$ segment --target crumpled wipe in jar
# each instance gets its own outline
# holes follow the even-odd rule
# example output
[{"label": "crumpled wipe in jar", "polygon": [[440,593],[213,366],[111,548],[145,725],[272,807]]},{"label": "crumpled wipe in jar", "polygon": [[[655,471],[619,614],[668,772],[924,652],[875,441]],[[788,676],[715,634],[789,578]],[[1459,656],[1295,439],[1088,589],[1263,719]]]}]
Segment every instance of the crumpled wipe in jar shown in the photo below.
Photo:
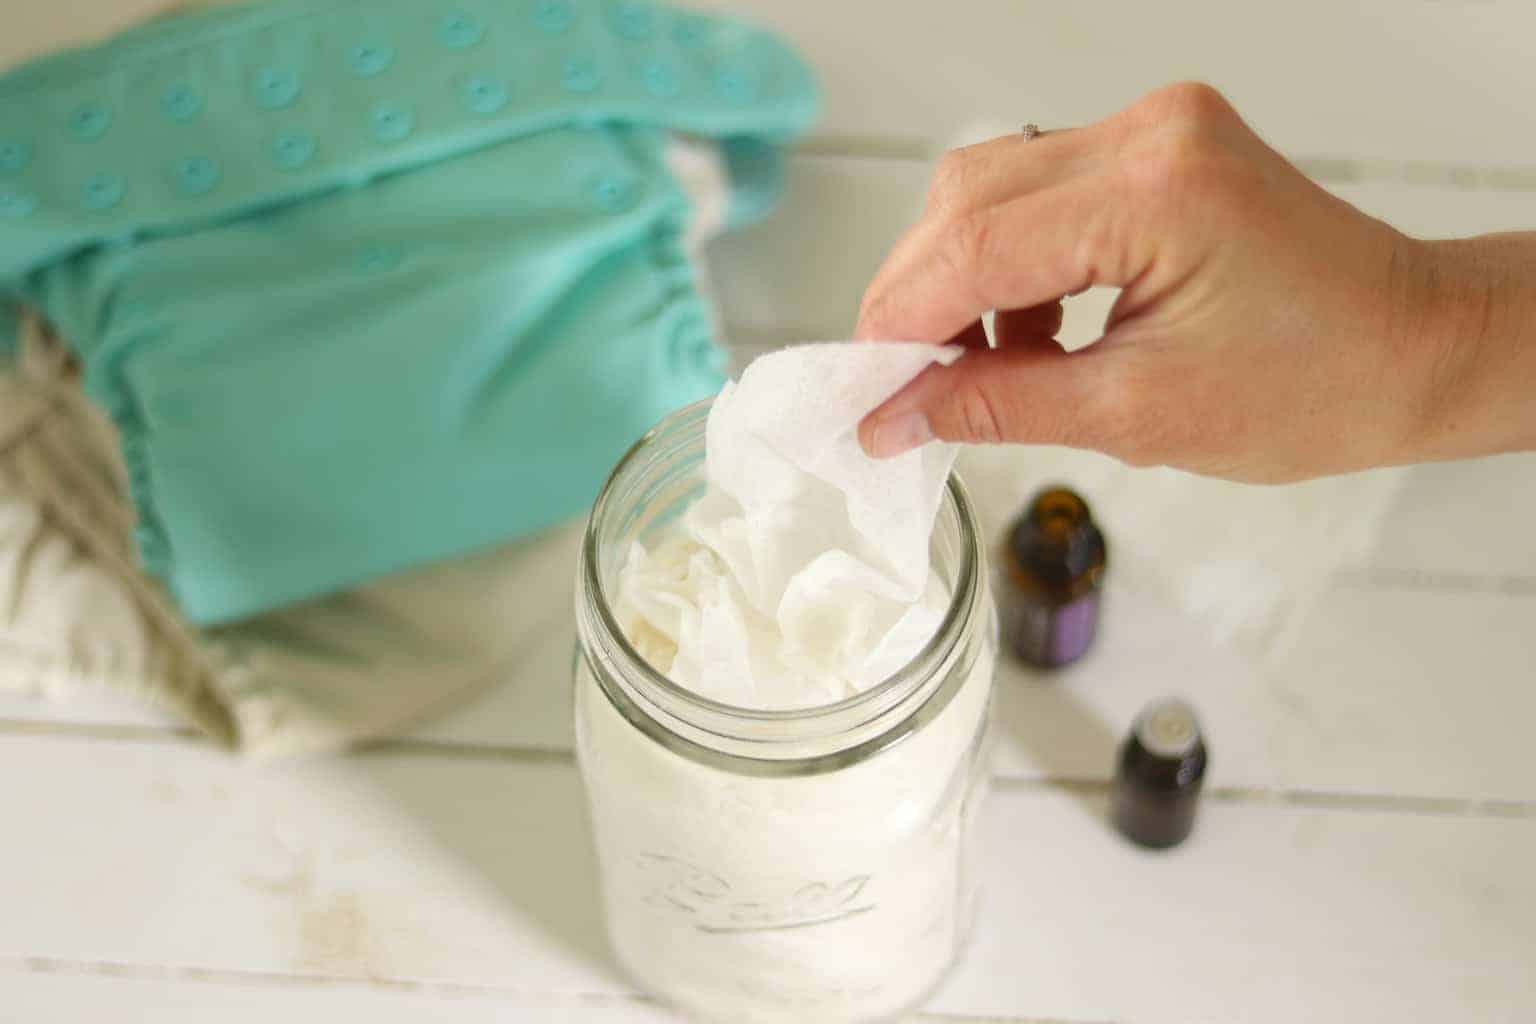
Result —
[{"label": "crumpled wipe in jar", "polygon": [[855,435],[859,421],[931,364],[954,362],[964,350],[949,346],[863,342],[801,345],[759,357],[715,399],[706,427],[706,493],[651,548],[635,543],[620,574],[616,615],[641,656],[679,685],[725,704],[768,710],[831,704],[877,684],[912,659],[935,633],[947,606],[948,590],[929,567],[929,541],[956,449],[936,441],[891,459],[874,460],[865,455]]}]

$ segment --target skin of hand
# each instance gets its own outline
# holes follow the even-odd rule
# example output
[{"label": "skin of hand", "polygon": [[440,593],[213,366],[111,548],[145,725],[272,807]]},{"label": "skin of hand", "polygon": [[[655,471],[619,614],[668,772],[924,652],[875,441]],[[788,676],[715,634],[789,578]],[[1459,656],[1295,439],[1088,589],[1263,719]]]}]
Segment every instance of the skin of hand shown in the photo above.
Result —
[{"label": "skin of hand", "polygon": [[[929,440],[1060,444],[1103,451],[1134,465],[1162,464],[1247,482],[1283,482],[1376,466],[1536,447],[1536,232],[1437,243],[1412,239],[1322,190],[1255,135],[1219,93],[1204,84],[1164,87],[1103,122],[1028,139],[1015,135],[954,151],[940,161],[923,215],[892,252],[864,295],[856,338],[960,343],[971,350],[949,367],[932,367],[863,421],[859,438],[870,455],[888,457]],[[1053,339],[1061,324],[1060,299],[1095,285],[1121,288],[1100,340],[1068,354]],[[990,348],[978,317],[998,309]]]}]

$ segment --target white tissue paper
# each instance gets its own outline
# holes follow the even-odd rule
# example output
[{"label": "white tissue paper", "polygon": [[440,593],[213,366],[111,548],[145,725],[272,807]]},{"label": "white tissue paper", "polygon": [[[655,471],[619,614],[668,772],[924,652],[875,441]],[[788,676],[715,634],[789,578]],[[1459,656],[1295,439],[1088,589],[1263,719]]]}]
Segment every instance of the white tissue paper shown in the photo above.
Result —
[{"label": "white tissue paper", "polygon": [[754,708],[808,707],[833,703],[874,685],[907,663],[931,639],[947,607],[948,591],[929,569],[929,540],[956,449],[934,442],[890,460],[870,460],[856,440],[859,422],[931,363],[952,363],[964,350],[951,347],[895,343],[828,343],[798,346],[760,357],[721,391],[711,410],[706,429],[706,493],[653,549],[636,544],[621,572],[616,608],[621,625],[643,657],[681,686],[725,703]]}]

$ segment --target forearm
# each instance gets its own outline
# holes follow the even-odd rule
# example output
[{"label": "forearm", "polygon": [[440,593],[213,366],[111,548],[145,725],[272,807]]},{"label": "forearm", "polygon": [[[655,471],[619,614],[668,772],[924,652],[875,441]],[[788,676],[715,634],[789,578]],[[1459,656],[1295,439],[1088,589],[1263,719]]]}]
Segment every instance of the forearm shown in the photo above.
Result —
[{"label": "forearm", "polygon": [[1469,239],[1416,243],[1423,259],[1417,274],[1421,301],[1408,304],[1416,323],[1409,329],[1423,356],[1425,397],[1415,436],[1408,440],[1403,461],[1447,459],[1536,449],[1536,232],[1487,235]]}]

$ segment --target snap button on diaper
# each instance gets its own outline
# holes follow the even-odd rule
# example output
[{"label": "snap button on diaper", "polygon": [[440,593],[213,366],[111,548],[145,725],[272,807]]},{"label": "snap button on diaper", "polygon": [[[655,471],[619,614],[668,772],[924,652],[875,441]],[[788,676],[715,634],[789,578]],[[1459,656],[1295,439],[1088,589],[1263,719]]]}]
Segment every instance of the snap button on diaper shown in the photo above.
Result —
[{"label": "snap button on diaper", "polygon": [[562,68],[562,85],[569,91],[581,93],[591,92],[598,88],[602,80],[601,72],[593,60],[583,56],[566,58]]},{"label": "snap button on diaper", "polygon": [[80,104],[71,114],[69,125],[71,132],[79,139],[89,141],[97,139],[105,134],[111,123],[111,113],[104,105],[94,102]]},{"label": "snap button on diaper", "polygon": [[390,271],[398,268],[402,261],[402,255],[398,249],[386,246],[377,246],[366,249],[360,256],[358,262],[359,269],[366,273],[381,273]]},{"label": "snap button on diaper", "polygon": [[349,52],[349,63],[353,70],[359,77],[368,78],[376,76],[389,68],[393,63],[395,52],[393,48],[387,44],[379,42],[364,42],[356,45]]},{"label": "snap button on diaper", "polygon": [[674,41],[680,46],[687,48],[692,48],[701,44],[704,40],[706,33],[706,23],[703,18],[695,15],[680,15],[674,27],[673,32]]},{"label": "snap button on diaper", "polygon": [[476,77],[466,82],[462,89],[464,103],[472,112],[483,114],[493,114],[501,110],[508,103],[509,91],[506,85],[493,79]]},{"label": "snap button on diaper", "polygon": [[634,0],[617,0],[609,6],[609,21],[615,33],[626,39],[635,40],[645,39],[652,33],[653,13],[650,5]]},{"label": "snap button on diaper", "polygon": [[116,206],[124,195],[124,185],[121,178],[110,174],[97,174],[87,179],[82,188],[82,202],[88,208],[94,210],[107,210]]},{"label": "snap button on diaper", "polygon": [[569,0],[538,0],[534,6],[533,19],[537,27],[549,34],[557,34],[565,31],[573,23],[575,15]]},{"label": "snap button on diaper", "polygon": [[648,91],[653,95],[660,98],[671,98],[677,96],[681,90],[677,75],[667,63],[658,60],[646,63],[642,70],[642,78]]},{"label": "snap button on diaper", "polygon": [[17,192],[0,192],[0,217],[20,218],[30,214],[37,208],[37,201],[35,197],[29,194]]},{"label": "snap button on diaper", "polygon": [[714,374],[724,374],[726,367],[726,356],[721,347],[709,341],[706,337],[700,336],[695,342],[690,345],[691,356],[696,366],[707,373]]},{"label": "snap button on diaper", "polygon": [[670,351],[673,366],[680,371],[698,370],[710,373],[719,373],[724,367],[724,354],[709,340],[707,327],[701,319],[695,316],[691,316],[678,325],[671,338]]},{"label": "snap button on diaper", "polygon": [[758,85],[755,73],[748,67],[740,65],[732,65],[723,68],[717,73],[716,80],[717,91],[726,100],[737,103],[750,103],[758,96]]},{"label": "snap button on diaper", "polygon": [[192,157],[179,161],[174,168],[174,175],[178,189],[182,194],[190,196],[203,195],[213,190],[220,178],[220,168],[216,162],[207,157]]},{"label": "snap button on diaper", "polygon": [[401,141],[411,134],[414,122],[413,115],[403,108],[389,104],[380,104],[373,109],[370,115],[372,132],[377,141],[389,143]]},{"label": "snap button on diaper", "polygon": [[184,122],[196,116],[202,108],[202,100],[198,93],[186,84],[176,84],[167,89],[161,99],[162,109],[171,120]]},{"label": "snap button on diaper", "polygon": [[311,135],[300,133],[286,133],[278,136],[273,145],[273,158],[281,169],[292,171],[300,169],[310,162],[317,148],[316,139]]},{"label": "snap button on diaper", "polygon": [[0,141],[0,171],[9,172],[15,172],[24,169],[30,161],[31,155],[31,146],[24,142],[12,140]]},{"label": "snap button on diaper", "polygon": [[293,103],[300,93],[300,81],[297,72],[287,69],[268,66],[257,71],[253,78],[252,86],[255,102],[264,109],[273,110],[286,108]]},{"label": "snap button on diaper", "polygon": [[633,181],[615,177],[605,177],[598,180],[592,185],[591,190],[600,207],[609,212],[619,212],[633,205],[638,191]]},{"label": "snap button on diaper", "polygon": [[484,34],[484,28],[476,19],[462,12],[454,12],[443,17],[438,24],[438,37],[442,44],[450,49],[466,49],[480,42]]}]

